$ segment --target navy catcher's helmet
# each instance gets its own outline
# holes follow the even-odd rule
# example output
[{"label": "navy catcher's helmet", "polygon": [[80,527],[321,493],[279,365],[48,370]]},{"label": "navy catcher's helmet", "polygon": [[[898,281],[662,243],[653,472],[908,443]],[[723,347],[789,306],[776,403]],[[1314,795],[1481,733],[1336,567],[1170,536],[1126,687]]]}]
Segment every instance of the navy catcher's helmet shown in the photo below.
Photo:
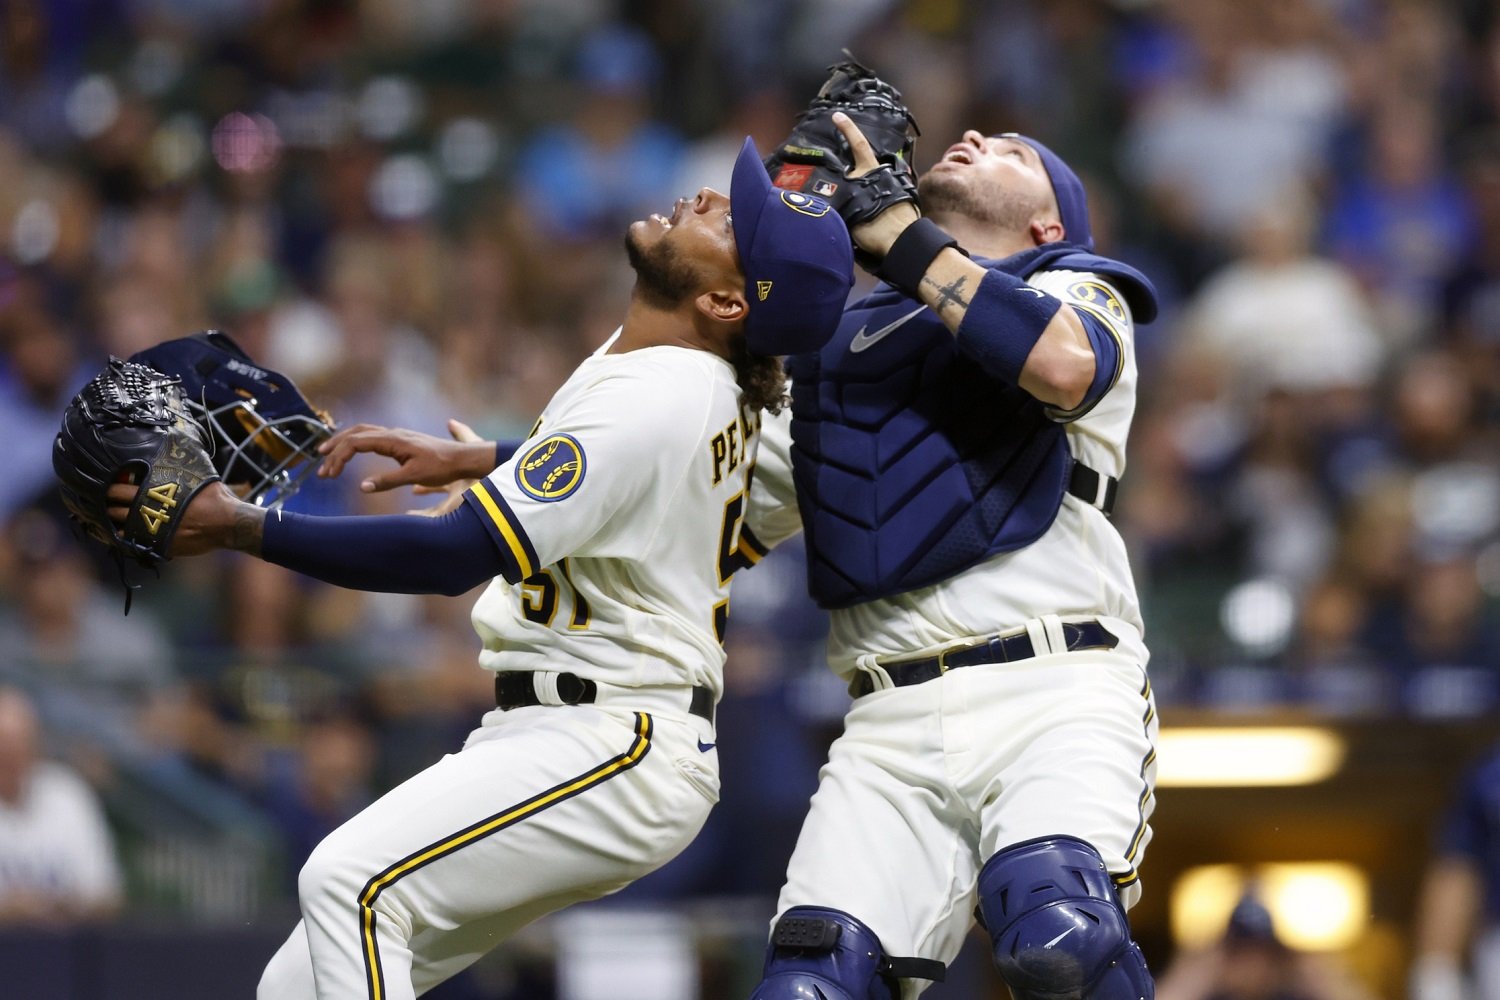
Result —
[{"label": "navy catcher's helmet", "polygon": [[315,448],[335,431],[331,416],[313,407],[288,377],[257,364],[224,331],[208,330],[165,342],[132,355],[130,359],[180,380],[187,405],[212,440],[214,466],[227,484],[249,502],[272,509],[293,495],[320,462]]}]

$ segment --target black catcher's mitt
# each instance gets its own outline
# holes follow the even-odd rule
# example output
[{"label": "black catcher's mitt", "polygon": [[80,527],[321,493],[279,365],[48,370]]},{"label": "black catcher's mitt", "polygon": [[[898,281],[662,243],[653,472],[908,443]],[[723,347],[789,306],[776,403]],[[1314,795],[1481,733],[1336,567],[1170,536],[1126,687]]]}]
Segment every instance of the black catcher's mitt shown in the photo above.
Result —
[{"label": "black catcher's mitt", "polygon": [[[53,467],[61,483],[62,501],[87,532],[117,553],[151,569],[168,559],[167,549],[185,508],[201,487],[220,478],[210,458],[204,431],[186,410],[178,381],[144,365],[114,358],[67,406],[53,449]],[[107,487],[118,482],[136,483],[141,487],[124,524],[117,527],[107,515]]]},{"label": "black catcher's mitt", "polygon": [[[911,160],[919,130],[899,91],[852,58],[846,49],[846,60],[829,67],[830,76],[795,124],[791,134],[764,162],[776,186],[817,196],[829,202],[850,227],[868,221],[896,203],[918,200]],[[854,165],[851,150],[831,117],[840,110],[850,117],[867,139],[882,166],[856,179],[846,177]]]}]

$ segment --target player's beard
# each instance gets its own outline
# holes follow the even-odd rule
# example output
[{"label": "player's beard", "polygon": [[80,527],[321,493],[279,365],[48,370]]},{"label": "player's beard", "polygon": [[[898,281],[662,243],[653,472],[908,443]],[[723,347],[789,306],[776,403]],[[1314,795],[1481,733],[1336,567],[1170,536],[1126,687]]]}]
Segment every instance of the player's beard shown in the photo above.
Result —
[{"label": "player's beard", "polygon": [[773,414],[780,413],[787,400],[786,377],[780,357],[753,354],[748,349],[742,335],[731,341],[731,359],[742,394],[741,403],[753,411],[765,410]]},{"label": "player's beard", "polygon": [[660,238],[650,247],[642,247],[634,237],[632,231],[626,231],[625,244],[630,264],[636,274],[635,294],[647,305],[666,310],[674,309],[693,295],[700,286],[700,275],[694,267],[677,252],[676,248]]},{"label": "player's beard", "polygon": [[918,191],[924,213],[939,222],[942,216],[961,216],[1006,232],[1022,232],[1028,228],[1032,220],[1045,212],[1047,206],[1042,198],[993,185],[977,186],[967,178],[947,172],[937,173],[928,172],[919,179]]}]

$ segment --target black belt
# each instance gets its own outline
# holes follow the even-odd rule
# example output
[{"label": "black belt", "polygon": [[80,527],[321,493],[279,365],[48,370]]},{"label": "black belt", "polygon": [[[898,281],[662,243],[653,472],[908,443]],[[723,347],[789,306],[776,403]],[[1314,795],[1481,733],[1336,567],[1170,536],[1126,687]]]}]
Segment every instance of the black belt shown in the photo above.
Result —
[{"label": "black belt", "polygon": [[1115,503],[1119,482],[1115,477],[1104,475],[1079,462],[1075,461],[1070,472],[1067,492],[1100,510],[1107,516],[1111,514]]},{"label": "black belt", "polygon": [[[532,673],[523,671],[496,672],[495,679],[496,706],[504,710],[545,704],[536,691]],[[596,682],[564,671],[555,675],[559,700],[565,705],[592,704],[596,699],[598,691]],[[711,690],[698,685],[692,689],[688,710],[691,714],[713,722],[715,700]]]},{"label": "black belt", "polygon": [[[949,670],[976,665],[1018,661],[1038,655],[1027,632],[998,636],[984,642],[927,658],[899,661],[881,665],[895,687],[910,686],[936,678]],[[1068,651],[1099,648],[1110,649],[1118,644],[1119,639],[1097,620],[1079,622],[1064,622],[1061,626]],[[876,690],[870,673],[862,672],[850,684],[850,694],[857,698]]]}]

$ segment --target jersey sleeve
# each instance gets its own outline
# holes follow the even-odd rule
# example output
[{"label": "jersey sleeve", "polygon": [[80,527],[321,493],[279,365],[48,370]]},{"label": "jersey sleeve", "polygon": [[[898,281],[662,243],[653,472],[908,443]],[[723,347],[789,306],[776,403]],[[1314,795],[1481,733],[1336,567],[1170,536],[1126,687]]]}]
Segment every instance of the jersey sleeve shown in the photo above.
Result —
[{"label": "jersey sleeve", "polygon": [[742,548],[748,547],[754,551],[757,558],[802,530],[791,464],[790,407],[777,414],[763,413],[755,469],[751,482],[745,518],[741,534]]},{"label": "jersey sleeve", "polygon": [[1056,297],[1075,311],[1083,325],[1096,359],[1095,377],[1081,404],[1070,411],[1047,407],[1047,415],[1056,422],[1071,422],[1089,413],[1117,384],[1133,344],[1133,320],[1129,307],[1118,290],[1100,275],[1074,271],[1044,271],[1032,276],[1030,283]]},{"label": "jersey sleeve", "polygon": [[504,464],[469,488],[463,499],[478,512],[505,563],[502,576],[515,583],[569,555],[633,559],[648,549],[665,516],[665,504],[651,501],[652,494],[680,483],[702,434],[708,406],[705,393],[675,382],[665,385],[646,370],[606,376],[556,414],[549,412],[544,429],[525,442]]}]

